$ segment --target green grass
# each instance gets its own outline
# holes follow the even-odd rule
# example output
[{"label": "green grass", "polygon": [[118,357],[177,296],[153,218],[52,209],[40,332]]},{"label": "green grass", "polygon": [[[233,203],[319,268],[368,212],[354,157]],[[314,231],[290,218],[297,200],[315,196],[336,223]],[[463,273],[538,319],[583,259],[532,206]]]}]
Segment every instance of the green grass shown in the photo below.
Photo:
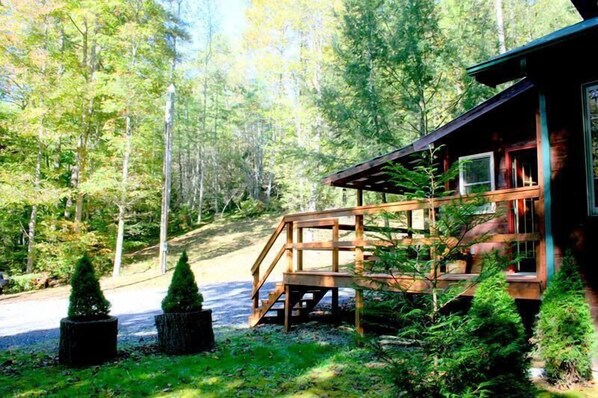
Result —
[{"label": "green grass", "polygon": [[0,397],[68,396],[127,397],[147,396],[166,397],[366,397],[392,396],[391,387],[385,380],[379,365],[367,351],[356,347],[350,333],[318,326],[317,329],[303,328],[286,336],[278,327],[264,327],[254,331],[248,330],[218,331],[218,348],[213,352],[196,355],[169,357],[156,352],[152,346],[130,348],[121,354],[119,359],[101,366],[78,369],[70,369],[57,364],[56,359],[46,354],[19,352],[0,353],[0,371],[3,381],[0,385]]}]

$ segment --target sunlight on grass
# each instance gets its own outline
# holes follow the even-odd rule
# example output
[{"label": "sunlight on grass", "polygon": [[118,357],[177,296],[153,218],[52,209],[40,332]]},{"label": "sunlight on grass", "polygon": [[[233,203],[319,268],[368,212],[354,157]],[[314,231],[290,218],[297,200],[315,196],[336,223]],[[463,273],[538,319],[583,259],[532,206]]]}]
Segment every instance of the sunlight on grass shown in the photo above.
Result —
[{"label": "sunlight on grass", "polygon": [[43,354],[33,355],[22,352],[0,352],[0,362],[11,366],[3,366],[0,374],[12,382],[0,384],[0,397],[31,397],[49,394],[56,396],[135,396],[180,397],[191,396],[214,397],[238,396],[242,397],[273,396],[303,397],[308,396],[368,397],[387,396],[379,391],[389,391],[389,387],[375,371],[369,370],[363,365],[371,360],[366,352],[356,347],[350,334],[340,330],[320,326],[316,328],[305,327],[286,335],[277,327],[263,327],[256,330],[219,330],[218,335],[218,347],[215,352],[189,356],[168,357],[151,350],[147,353],[132,351],[122,354],[120,360],[100,366],[78,369],[68,369],[56,363],[56,359]]}]

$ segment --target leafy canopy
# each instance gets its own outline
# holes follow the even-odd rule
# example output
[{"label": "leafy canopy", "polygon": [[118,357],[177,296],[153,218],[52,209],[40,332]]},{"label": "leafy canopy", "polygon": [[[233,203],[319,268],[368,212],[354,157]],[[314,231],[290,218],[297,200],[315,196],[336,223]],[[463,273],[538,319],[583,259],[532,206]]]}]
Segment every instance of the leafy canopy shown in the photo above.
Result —
[{"label": "leafy canopy", "polygon": [[86,320],[107,318],[110,308],[110,303],[106,300],[100,287],[98,279],[95,275],[93,266],[91,260],[85,253],[77,264],[71,280],[71,292],[69,302],[68,317],[72,319],[77,319]]},{"label": "leafy canopy", "polygon": [[203,299],[202,295],[198,292],[198,288],[195,279],[194,275],[189,265],[187,253],[184,250],[176,266],[168,292],[162,303],[162,308],[165,313],[185,313],[201,311]]}]

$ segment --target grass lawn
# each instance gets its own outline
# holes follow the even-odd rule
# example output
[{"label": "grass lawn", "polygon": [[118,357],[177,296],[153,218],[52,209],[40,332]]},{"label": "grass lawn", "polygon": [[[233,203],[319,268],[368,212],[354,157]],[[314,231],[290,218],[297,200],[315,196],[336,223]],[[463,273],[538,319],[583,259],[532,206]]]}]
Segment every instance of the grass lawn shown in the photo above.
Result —
[{"label": "grass lawn", "polygon": [[[316,326],[304,325],[287,335],[277,326],[266,326],[255,329],[217,329],[217,349],[212,352],[188,356],[167,356],[159,353],[153,345],[126,347],[120,350],[118,359],[100,366],[72,369],[59,365],[55,355],[33,351],[0,352],[0,397],[196,397],[394,397],[393,388],[384,373],[384,366],[366,349],[357,347],[350,328],[334,328],[321,324]],[[597,389],[589,387],[567,392],[552,391],[544,385],[539,385],[538,398],[581,398],[598,397]]]},{"label": "grass lawn", "polygon": [[158,353],[153,346],[131,347],[122,351],[118,360],[101,366],[78,369],[70,369],[57,364],[56,358],[47,354],[18,352],[4,352],[0,354],[1,373],[0,397],[70,396],[75,397],[97,396],[102,397],[126,396],[211,397],[375,397],[392,396],[391,387],[385,380],[379,365],[368,352],[355,346],[351,332],[319,325],[315,328],[302,327],[286,336],[279,327],[264,327],[253,330],[217,330],[218,348],[213,352],[198,355],[169,357]]}]

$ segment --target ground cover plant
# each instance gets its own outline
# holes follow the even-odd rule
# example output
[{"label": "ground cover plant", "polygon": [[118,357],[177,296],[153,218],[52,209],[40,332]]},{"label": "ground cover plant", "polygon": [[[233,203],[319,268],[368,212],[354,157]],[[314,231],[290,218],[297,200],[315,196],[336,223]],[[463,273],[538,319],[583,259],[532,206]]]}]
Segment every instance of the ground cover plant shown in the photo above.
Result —
[{"label": "ground cover plant", "polygon": [[320,325],[313,327],[303,325],[286,335],[280,327],[261,327],[255,330],[217,330],[217,350],[199,355],[170,357],[158,353],[154,346],[135,346],[121,352],[119,358],[100,367],[67,370],[58,364],[53,356],[20,352],[0,352],[0,375],[10,383],[0,383],[0,396],[6,397],[61,396],[159,396],[244,397],[269,396],[392,397],[390,386],[381,375],[380,365],[368,350],[356,347],[350,328],[343,330]]}]

